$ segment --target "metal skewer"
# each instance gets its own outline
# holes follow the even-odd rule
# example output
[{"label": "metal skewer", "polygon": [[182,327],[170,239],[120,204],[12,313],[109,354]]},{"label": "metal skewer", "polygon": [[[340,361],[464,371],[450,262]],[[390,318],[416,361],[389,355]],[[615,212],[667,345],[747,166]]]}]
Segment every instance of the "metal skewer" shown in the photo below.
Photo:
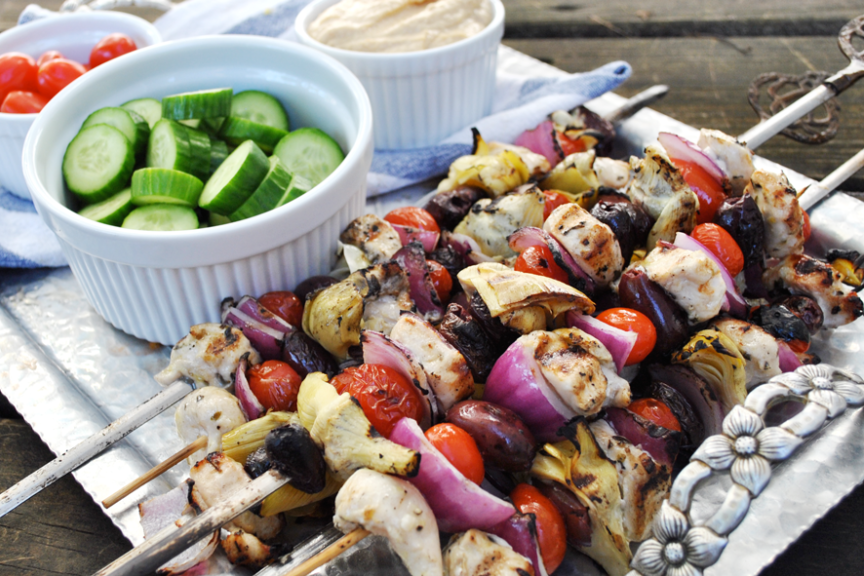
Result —
[{"label": "metal skewer", "polygon": [[799,195],[798,200],[800,205],[804,210],[808,210],[856,173],[864,167],[864,148],[851,158],[824,178],[819,182],[804,189]]}]

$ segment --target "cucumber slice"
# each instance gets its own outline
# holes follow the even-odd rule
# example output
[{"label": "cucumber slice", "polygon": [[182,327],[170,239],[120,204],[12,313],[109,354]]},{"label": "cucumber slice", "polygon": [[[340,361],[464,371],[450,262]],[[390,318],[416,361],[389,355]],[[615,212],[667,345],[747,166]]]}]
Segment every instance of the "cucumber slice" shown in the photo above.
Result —
[{"label": "cucumber slice", "polygon": [[190,128],[186,128],[186,132],[189,143],[192,163],[190,167],[190,173],[205,181],[211,174],[211,137],[202,131]]},{"label": "cucumber slice", "polygon": [[226,116],[230,114],[233,90],[229,88],[218,88],[214,89],[190,92],[167,96],[162,99],[162,116],[169,119],[184,120]]},{"label": "cucumber slice", "polygon": [[130,141],[136,154],[141,153],[146,149],[150,131],[149,125],[145,119],[135,112],[121,107],[106,107],[98,110],[89,115],[81,127],[85,128],[99,124],[106,124],[114,127],[121,131]]},{"label": "cucumber slice", "polygon": [[214,118],[204,118],[199,128],[200,129],[211,134],[217,136],[225,119],[224,117],[216,117]]},{"label": "cucumber slice", "polygon": [[235,94],[232,100],[230,116],[242,118],[261,124],[289,132],[289,118],[280,101],[271,95],[260,91],[248,90]]},{"label": "cucumber slice", "polygon": [[338,144],[329,135],[317,128],[299,128],[286,136],[279,141],[274,150],[273,154],[278,156],[289,171],[306,178],[314,187],[337,168],[344,158],[344,154]]},{"label": "cucumber slice", "polygon": [[242,205],[259,186],[269,171],[270,166],[267,157],[253,141],[247,140],[235,149],[216,170],[207,182],[199,200],[199,207],[224,215],[229,215]]},{"label": "cucumber slice", "polygon": [[289,133],[284,130],[261,124],[242,118],[232,116],[225,119],[219,133],[220,137],[230,144],[237,145],[246,140],[252,140],[266,153],[272,153],[277,143]]},{"label": "cucumber slice", "polygon": [[311,182],[307,179],[294,173],[291,183],[286,190],[283,196],[280,200],[276,207],[281,206],[301,196],[307,192],[312,188]]},{"label": "cucumber slice", "polygon": [[163,118],[157,122],[152,131],[149,140],[147,156],[147,166],[172,169],[192,174],[195,163],[192,154],[187,128],[174,121]]},{"label": "cucumber slice", "polygon": [[155,204],[136,208],[124,219],[122,227],[128,229],[158,231],[176,231],[197,229],[199,225],[197,216],[194,209],[184,206],[165,204]]},{"label": "cucumber slice", "polygon": [[201,180],[192,175],[175,170],[162,168],[145,168],[135,171],[132,176],[131,187],[131,201],[137,206],[156,204],[174,204],[195,208],[204,186]]},{"label": "cucumber slice", "polygon": [[115,127],[105,124],[96,124],[81,130],[70,143],[65,152],[62,167],[64,178],[68,188],[86,204],[90,204],[104,200],[128,186],[130,177],[134,168],[135,156],[132,145],[127,137]]},{"label": "cucumber slice", "polygon": [[215,138],[211,138],[210,167],[210,173],[212,174],[222,163],[230,153],[228,145],[222,140]]},{"label": "cucumber slice", "polygon": [[198,129],[202,123],[202,119],[192,119],[188,120],[178,120],[178,123],[190,128],[194,129]]},{"label": "cucumber slice", "polygon": [[209,226],[216,226],[230,223],[231,221],[229,217],[214,213],[215,212],[209,212],[208,222]]},{"label": "cucumber slice", "polygon": [[98,222],[110,225],[119,226],[127,215],[135,208],[131,201],[131,189],[127,188],[105,200],[95,203],[80,210],[79,215]]},{"label": "cucumber slice", "polygon": [[269,171],[259,186],[253,193],[239,208],[229,215],[230,221],[237,221],[264,213],[276,207],[279,203],[292,180],[292,175],[284,167],[278,157],[272,156],[269,160]]},{"label": "cucumber slice", "polygon": [[152,98],[143,98],[131,100],[121,105],[122,108],[135,112],[147,121],[150,128],[152,129],[157,121],[162,118],[162,106],[160,101]]}]

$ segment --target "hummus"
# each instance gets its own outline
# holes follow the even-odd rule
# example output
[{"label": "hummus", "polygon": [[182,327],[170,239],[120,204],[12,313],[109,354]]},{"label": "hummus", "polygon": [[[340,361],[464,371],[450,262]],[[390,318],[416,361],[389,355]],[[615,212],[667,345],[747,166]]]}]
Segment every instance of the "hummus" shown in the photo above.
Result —
[{"label": "hummus", "polygon": [[343,0],[321,13],[309,26],[307,31],[310,36],[320,42],[333,47],[362,52],[386,52],[393,53],[418,51],[446,45],[474,36],[488,26],[492,19],[493,9],[489,0]]}]

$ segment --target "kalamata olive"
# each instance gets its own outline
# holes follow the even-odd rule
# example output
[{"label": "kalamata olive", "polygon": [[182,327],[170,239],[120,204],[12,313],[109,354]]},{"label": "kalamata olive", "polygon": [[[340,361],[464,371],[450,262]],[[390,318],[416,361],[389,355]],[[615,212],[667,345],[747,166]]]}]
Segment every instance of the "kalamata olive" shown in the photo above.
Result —
[{"label": "kalamata olive", "polygon": [[754,199],[748,193],[742,196],[727,198],[718,209],[714,218],[714,222],[726,230],[733,238],[742,250],[745,268],[762,260],[765,230],[763,217]]},{"label": "kalamata olive", "polygon": [[773,304],[768,306],[760,306],[750,312],[749,321],[763,328],[763,329],[779,340],[787,342],[794,351],[805,352],[810,344],[810,334],[807,324],[800,318],[794,314],[785,306],[778,304]]},{"label": "kalamata olive", "polygon": [[488,402],[476,400],[466,400],[453,406],[447,411],[445,419],[466,431],[475,441],[485,463],[506,471],[516,472],[529,470],[534,459],[536,443],[533,435],[519,417],[509,409]]},{"label": "kalamata olive", "polygon": [[451,245],[439,245],[429,256],[430,260],[434,260],[443,266],[448,272],[453,280],[453,288],[450,294],[454,294],[461,290],[461,284],[456,279],[458,274],[466,265],[461,254],[454,250]]},{"label": "kalamata olive", "polygon": [[339,370],[335,360],[321,345],[298,328],[286,333],[283,342],[281,359],[288,364],[303,378],[311,372],[324,372],[330,377],[334,376]]},{"label": "kalamata olive", "polygon": [[294,291],[295,295],[303,302],[307,301],[307,296],[312,293],[329,286],[338,282],[339,281],[330,276],[322,275],[318,275],[307,278],[298,284]]},{"label": "kalamata olive", "polygon": [[681,427],[684,436],[680,448],[693,450],[701,444],[705,437],[704,425],[689,401],[676,389],[660,381],[654,381],[647,390],[648,396],[661,401],[667,405],[676,417]]},{"label": "kalamata olive", "polygon": [[629,263],[634,250],[636,246],[636,237],[631,218],[627,210],[627,204],[623,202],[616,202],[612,203],[608,202],[599,201],[591,210],[591,214],[601,222],[609,226],[617,239],[624,262]]},{"label": "kalamata olive", "polygon": [[803,321],[811,334],[815,334],[821,327],[824,320],[824,316],[820,306],[811,297],[800,295],[795,296],[786,296],[775,302],[775,303],[786,307],[791,312]]},{"label": "kalamata olive", "polygon": [[481,189],[469,186],[460,186],[453,190],[435,194],[423,208],[432,215],[442,230],[452,230],[466,215],[476,201],[486,196]]},{"label": "kalamata olive", "polygon": [[511,344],[519,337],[518,333],[502,324],[497,318],[492,317],[485,303],[479,293],[475,293],[470,300],[470,312],[472,316],[480,325],[488,335],[494,346],[494,351],[498,357]]},{"label": "kalamata olive", "polygon": [[591,522],[587,508],[582,504],[573,492],[566,487],[556,482],[535,482],[536,488],[554,504],[561,514],[565,522],[568,545],[579,547],[587,547],[591,545],[592,538],[591,533]]},{"label": "kalamata olive", "polygon": [[657,332],[657,342],[652,353],[653,357],[665,357],[682,346],[687,341],[688,335],[687,314],[660,286],[651,280],[643,270],[631,269],[624,273],[619,284],[619,298],[622,306],[636,310],[648,317],[654,325]]},{"label": "kalamata olive", "polygon": [[617,190],[601,187],[598,199],[598,203],[603,202],[609,204],[620,204],[630,217],[632,228],[636,238],[636,245],[640,246],[645,244],[648,235],[654,223],[653,219],[640,207],[633,204],[627,195]]},{"label": "kalamata olive", "polygon": [[302,426],[298,424],[291,424],[275,429],[268,433],[265,439],[265,449],[272,466],[289,479],[290,484],[299,490],[309,494],[317,493],[324,489],[326,477],[326,464],[322,454],[311,438],[308,431]]},{"label": "kalamata olive", "polygon": [[244,469],[249,476],[254,479],[260,476],[266,472],[271,468],[271,463],[267,455],[265,448],[262,446],[248,456],[244,465]]},{"label": "kalamata olive", "polygon": [[450,304],[438,328],[443,337],[464,356],[471,370],[476,382],[485,382],[487,377],[498,357],[494,352],[494,346],[487,333],[466,309],[457,304]]}]

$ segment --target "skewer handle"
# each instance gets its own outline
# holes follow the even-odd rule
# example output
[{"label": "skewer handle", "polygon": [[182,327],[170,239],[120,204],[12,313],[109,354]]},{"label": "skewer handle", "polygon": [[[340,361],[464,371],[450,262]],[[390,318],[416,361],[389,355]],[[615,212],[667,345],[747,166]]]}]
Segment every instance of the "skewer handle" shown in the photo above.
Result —
[{"label": "skewer handle", "polygon": [[362,528],[356,528],[341,538],[319,553],[303,562],[287,572],[280,572],[278,576],[304,576],[338,556],[368,536],[370,532]]},{"label": "skewer handle", "polygon": [[193,389],[192,385],[182,381],[177,381],[123,416],[119,418],[95,434],[91,436],[16,484],[0,495],[0,518],[44,488],[52,484],[66,474],[76,469],[184,397]]},{"label": "skewer handle", "polygon": [[864,148],[855,155],[816,184],[810,186],[804,190],[798,198],[800,206],[805,210],[809,210],[811,208],[822,199],[842,184],[849,178],[864,167]]},{"label": "skewer handle", "polygon": [[632,116],[644,107],[648,106],[661,99],[668,93],[669,89],[668,85],[654,85],[638,93],[625,101],[622,105],[603,116],[606,120],[614,124],[622,121]]},{"label": "skewer handle", "polygon": [[764,121],[754,126],[737,138],[739,143],[751,149],[755,149],[794,122],[837,94],[834,88],[826,84],[822,84],[781,111]]},{"label": "skewer handle", "polygon": [[206,436],[202,436],[186,446],[122,488],[101,502],[103,506],[106,510],[139,488],[162,474],[195,452],[204,448],[207,446],[208,440]]}]

